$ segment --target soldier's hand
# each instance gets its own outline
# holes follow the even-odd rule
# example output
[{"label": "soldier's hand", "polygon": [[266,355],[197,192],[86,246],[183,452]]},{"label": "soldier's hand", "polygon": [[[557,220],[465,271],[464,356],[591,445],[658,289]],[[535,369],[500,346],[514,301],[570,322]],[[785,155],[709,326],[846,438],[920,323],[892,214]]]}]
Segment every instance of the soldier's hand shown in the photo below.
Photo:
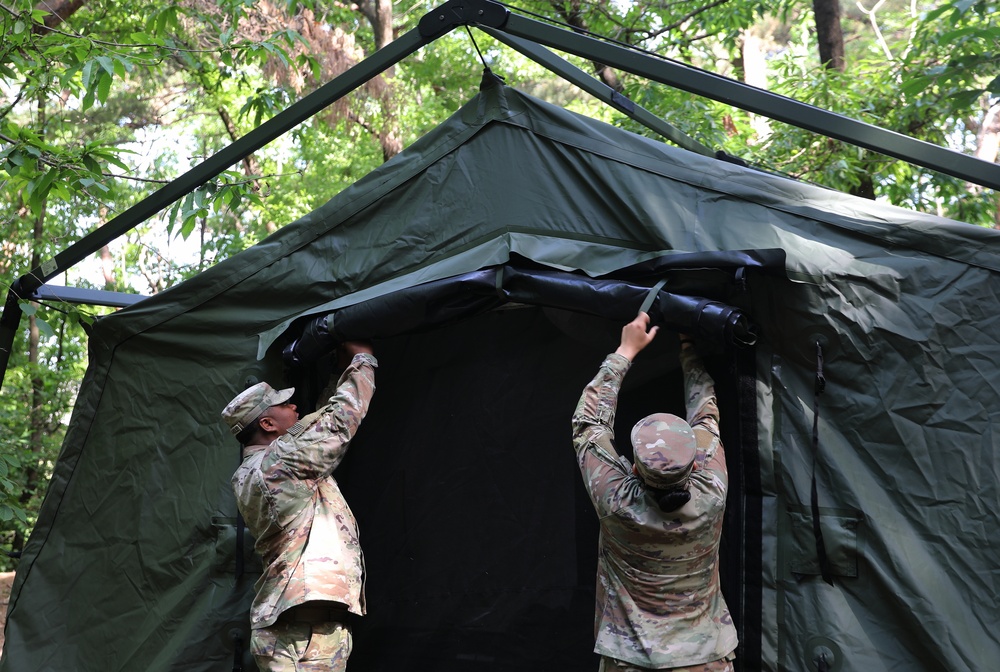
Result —
[{"label": "soldier's hand", "polygon": [[355,354],[362,353],[373,354],[372,344],[367,341],[344,341],[338,345],[337,352],[337,365],[340,371],[347,368],[350,364]]},{"label": "soldier's hand", "polygon": [[647,313],[641,311],[634,320],[624,326],[622,330],[621,342],[616,352],[632,361],[638,353],[646,347],[655,337],[659,329],[657,325],[648,330],[649,318]]}]

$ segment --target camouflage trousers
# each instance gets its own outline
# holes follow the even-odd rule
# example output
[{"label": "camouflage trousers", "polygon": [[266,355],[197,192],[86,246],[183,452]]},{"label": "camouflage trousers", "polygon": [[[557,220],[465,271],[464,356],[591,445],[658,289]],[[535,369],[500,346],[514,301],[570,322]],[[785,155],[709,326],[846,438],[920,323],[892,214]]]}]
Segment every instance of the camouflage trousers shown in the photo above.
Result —
[{"label": "camouflage trousers", "polygon": [[712,672],[734,672],[733,660],[735,660],[735,656],[731,654],[725,658],[710,662],[691,666],[667,668],[659,671],[630,664],[610,657],[602,656],[600,665],[599,672]]},{"label": "camouflage trousers", "polygon": [[260,672],[345,672],[353,644],[350,625],[339,622],[279,622],[269,627],[253,630],[251,636],[251,649]]}]

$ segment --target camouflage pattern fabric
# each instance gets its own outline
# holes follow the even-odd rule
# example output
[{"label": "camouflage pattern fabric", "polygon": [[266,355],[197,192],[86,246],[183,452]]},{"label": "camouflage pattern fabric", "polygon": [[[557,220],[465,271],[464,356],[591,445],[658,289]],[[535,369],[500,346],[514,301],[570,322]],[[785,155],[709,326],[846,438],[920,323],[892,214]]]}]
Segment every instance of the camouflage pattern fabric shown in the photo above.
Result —
[{"label": "camouflage pattern fabric", "polygon": [[222,412],[222,418],[234,435],[238,435],[264,413],[269,407],[286,403],[294,393],[294,388],[286,388],[278,391],[265,382],[260,382],[246,389],[230,402]]},{"label": "camouflage pattern fabric", "polygon": [[298,622],[286,623],[280,622],[270,627],[253,630],[251,637],[251,649],[260,672],[344,672],[353,646],[352,634],[349,625],[336,622],[318,623],[314,624]]},{"label": "camouflage pattern fabric", "polygon": [[725,658],[737,648],[737,634],[720,589],[718,558],[728,480],[724,451],[719,438],[718,413],[713,383],[693,348],[682,346],[681,362],[684,375],[688,424],[694,429],[697,441],[696,463],[688,482],[692,499],[680,509],[667,513],[660,510],[653,495],[614,446],[614,423],[620,386],[631,364],[625,357],[612,353],[603,362],[594,380],[585,388],[573,418],[573,438],[578,464],[600,521],[594,652],[641,668],[666,669],[693,666]]},{"label": "camouflage pattern fabric", "polygon": [[287,433],[267,446],[251,446],[231,480],[238,507],[256,541],[255,549],[263,560],[264,570],[255,587],[257,592],[251,608],[251,627],[255,629],[272,625],[284,610],[309,601],[332,601],[344,604],[352,614],[364,615],[364,565],[356,520],[332,475],[346,453],[348,445],[366,414],[375,389],[374,372],[377,362],[373,356],[359,352],[341,375],[334,393],[314,417],[314,422],[297,435]]},{"label": "camouflage pattern fabric", "polygon": [[664,413],[655,413],[645,417],[635,424],[631,432],[634,462],[640,476],[648,486],[660,489],[674,488],[685,484],[693,468],[697,452],[697,441],[692,428],[686,421],[672,414]]},{"label": "camouflage pattern fabric", "polygon": [[[731,659],[721,659],[712,662],[690,666],[670,668],[670,672],[734,672],[734,665]],[[645,668],[626,663],[607,657],[602,657],[599,672],[650,672],[652,668]]]}]

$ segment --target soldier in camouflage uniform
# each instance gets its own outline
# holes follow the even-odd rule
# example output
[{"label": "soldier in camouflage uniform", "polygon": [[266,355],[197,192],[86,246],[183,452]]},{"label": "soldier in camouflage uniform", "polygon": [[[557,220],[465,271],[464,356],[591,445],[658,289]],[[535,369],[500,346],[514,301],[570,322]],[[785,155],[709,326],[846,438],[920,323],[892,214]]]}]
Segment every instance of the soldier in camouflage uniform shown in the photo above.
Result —
[{"label": "soldier in camouflage uniform", "polygon": [[263,560],[264,571],[255,587],[257,592],[251,608],[251,648],[261,672],[344,671],[353,646],[349,615],[364,615],[364,563],[355,519],[332,474],[345,455],[349,443],[366,414],[375,389],[374,374],[377,362],[368,343],[344,342],[340,348],[349,361],[326,405],[300,420],[295,405],[288,402],[295,389],[275,390],[266,383],[259,383],[239,394],[221,414],[245,449],[245,458],[231,480],[239,509],[256,541],[256,550]]},{"label": "soldier in camouflage uniform", "polygon": [[632,430],[635,466],[617,453],[614,444],[614,421],[620,387],[634,357],[652,341],[659,327],[648,329],[649,317],[644,312],[623,328],[620,346],[604,360],[594,380],[585,388],[573,418],[574,445],[582,476],[601,522],[596,600],[595,651],[601,655],[600,672],[633,672],[664,669],[704,672],[732,672],[738,637],[720,589],[718,558],[728,480],[724,451],[720,441],[714,383],[703,367],[690,339],[681,336],[681,358],[687,402],[687,421],[662,412],[643,418]]}]

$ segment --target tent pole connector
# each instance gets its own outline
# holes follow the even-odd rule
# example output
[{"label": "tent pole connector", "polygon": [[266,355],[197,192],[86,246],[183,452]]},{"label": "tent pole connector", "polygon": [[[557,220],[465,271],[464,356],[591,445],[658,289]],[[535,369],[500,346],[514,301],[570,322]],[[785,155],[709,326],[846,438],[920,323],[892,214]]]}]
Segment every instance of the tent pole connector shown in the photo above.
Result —
[{"label": "tent pole connector", "polygon": [[430,40],[436,39],[459,26],[468,25],[483,25],[499,29],[503,29],[507,22],[510,13],[508,9],[498,3],[487,0],[452,0],[432,10],[422,17],[418,24],[418,30],[421,37]]}]

